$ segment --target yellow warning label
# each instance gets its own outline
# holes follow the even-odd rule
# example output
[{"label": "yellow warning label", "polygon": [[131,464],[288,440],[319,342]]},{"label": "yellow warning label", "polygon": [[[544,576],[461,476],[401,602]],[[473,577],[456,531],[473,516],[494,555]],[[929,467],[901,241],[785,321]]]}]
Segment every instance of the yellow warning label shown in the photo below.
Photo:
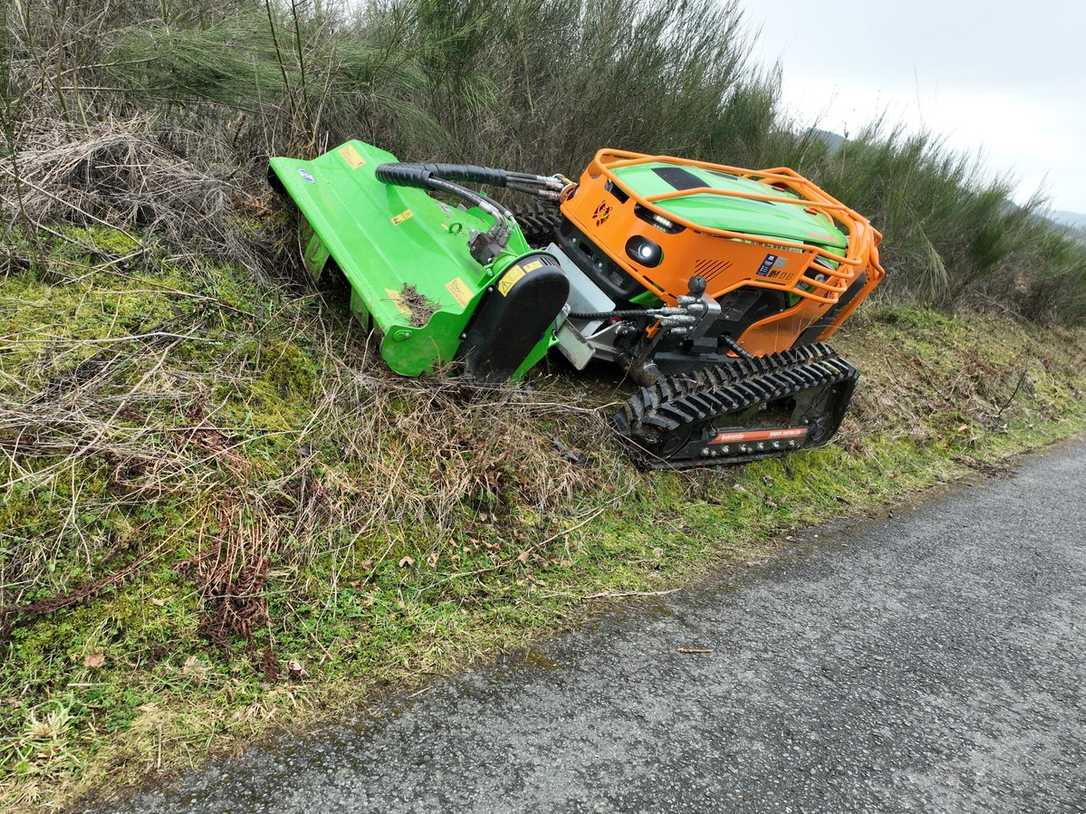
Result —
[{"label": "yellow warning label", "polygon": [[385,290],[391,301],[394,303],[404,316],[411,317],[411,310],[409,306],[405,301],[401,293],[391,289],[386,288]]},{"label": "yellow warning label", "polygon": [[412,217],[413,213],[411,209],[407,209],[397,215],[393,216],[390,220],[393,225],[399,225]]},{"label": "yellow warning label", "polygon": [[518,265],[513,265],[503,276],[497,286],[500,293],[505,297],[511,289],[518,281],[524,277],[526,273],[524,269]]},{"label": "yellow warning label", "polygon": [[458,275],[445,284],[445,287],[453,297],[462,307],[467,306],[473,296],[473,292],[469,287]]},{"label": "yellow warning label", "polygon": [[523,266],[524,272],[531,272],[537,269],[542,267],[543,264],[542,261],[537,259],[529,262]]},{"label": "yellow warning label", "polygon": [[347,144],[338,151],[341,156],[352,169],[357,169],[365,164],[365,159],[359,153],[353,144]]}]

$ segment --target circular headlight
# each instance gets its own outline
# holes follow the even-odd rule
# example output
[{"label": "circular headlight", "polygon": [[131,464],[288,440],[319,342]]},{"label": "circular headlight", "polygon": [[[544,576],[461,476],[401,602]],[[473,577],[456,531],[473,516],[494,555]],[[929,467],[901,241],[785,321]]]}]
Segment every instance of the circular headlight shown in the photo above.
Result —
[{"label": "circular headlight", "polygon": [[661,247],[654,242],[640,235],[635,235],[628,240],[625,246],[626,253],[632,260],[645,267],[654,267],[660,264],[663,256]]}]

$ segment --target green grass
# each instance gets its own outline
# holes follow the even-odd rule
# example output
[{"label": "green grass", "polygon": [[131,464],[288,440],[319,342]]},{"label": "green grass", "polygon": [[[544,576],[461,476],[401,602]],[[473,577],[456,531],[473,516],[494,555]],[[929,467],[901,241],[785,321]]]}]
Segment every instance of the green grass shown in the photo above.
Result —
[{"label": "green grass", "polygon": [[[203,262],[183,273],[157,251],[121,275],[60,240],[37,263],[0,283],[0,392],[6,465],[0,528],[0,598],[10,630],[0,682],[0,789],[9,808],[50,807],[96,785],[134,780],[143,772],[194,765],[213,750],[234,748],[278,726],[296,726],[383,687],[400,691],[501,649],[518,648],[634,594],[667,590],[716,568],[741,568],[785,548],[788,529],[894,504],[924,488],[997,464],[1008,456],[1086,428],[1086,335],[1080,330],[1040,328],[989,315],[953,316],[916,307],[866,308],[837,344],[864,372],[862,388],[839,440],[829,448],[713,473],[637,473],[600,429],[605,405],[620,397],[613,381],[543,373],[498,396],[452,380],[402,381],[385,372],[341,304],[316,293],[260,282],[239,268]],[[33,616],[26,608],[97,585],[84,599]],[[107,230],[76,230],[67,236],[103,247],[119,238]],[[556,454],[553,439],[584,457],[579,466]]]}]

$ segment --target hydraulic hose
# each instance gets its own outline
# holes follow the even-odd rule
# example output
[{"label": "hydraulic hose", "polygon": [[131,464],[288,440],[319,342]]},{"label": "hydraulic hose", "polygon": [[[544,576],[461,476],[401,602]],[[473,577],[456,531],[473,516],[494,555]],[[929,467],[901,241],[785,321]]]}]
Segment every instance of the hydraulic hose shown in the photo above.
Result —
[{"label": "hydraulic hose", "polygon": [[496,219],[496,224],[504,224],[504,218],[511,217],[511,213],[492,199],[439,177],[431,177],[425,186],[430,189],[444,191],[462,198],[485,211]]},{"label": "hydraulic hose", "polygon": [[377,178],[386,183],[442,191],[463,199],[486,212],[494,218],[494,225],[486,232],[497,248],[488,252],[487,261],[507,244],[510,232],[509,221],[513,220],[513,215],[508,209],[484,195],[466,188],[442,176],[443,171],[461,180],[488,183],[488,179],[501,178],[501,171],[468,165],[392,163],[378,165],[375,172]]},{"label": "hydraulic hose", "polygon": [[558,177],[550,177],[474,165],[439,163],[391,163],[380,165],[377,169],[377,177],[384,182],[411,186],[426,187],[430,178],[435,177],[454,182],[474,183],[526,191],[544,190],[561,191],[566,182]]},{"label": "hydraulic hose", "polygon": [[377,177],[384,182],[417,187],[428,187],[430,179],[436,177],[449,181],[485,184],[495,186],[506,186],[507,177],[504,171],[480,166],[451,164],[427,163],[387,163],[379,166],[376,171]]},{"label": "hydraulic hose", "polygon": [[435,163],[407,163],[398,162],[378,165],[375,172],[377,179],[385,183],[442,191],[458,197],[483,210],[494,218],[494,225],[482,236],[473,237],[469,244],[472,256],[483,265],[489,263],[507,244],[515,218],[510,210],[487,196],[461,186],[458,182],[504,187],[521,192],[530,192],[545,198],[556,199],[569,182],[559,176],[548,177],[472,165]]},{"label": "hydraulic hose", "polygon": [[[486,196],[468,189],[455,183],[447,177],[435,172],[434,168],[462,166],[458,165],[388,163],[377,166],[376,177],[383,182],[391,184],[444,191],[466,200],[499,219],[508,214],[507,210]],[[468,169],[487,170],[481,167]],[[456,180],[468,180],[462,178]]]},{"label": "hydraulic hose", "polygon": [[592,320],[614,318],[622,318],[626,319],[637,318],[653,321],[659,319],[659,315],[656,315],[649,311],[641,309],[635,309],[631,310],[620,310],[600,312],[570,312],[567,317],[578,319]]}]

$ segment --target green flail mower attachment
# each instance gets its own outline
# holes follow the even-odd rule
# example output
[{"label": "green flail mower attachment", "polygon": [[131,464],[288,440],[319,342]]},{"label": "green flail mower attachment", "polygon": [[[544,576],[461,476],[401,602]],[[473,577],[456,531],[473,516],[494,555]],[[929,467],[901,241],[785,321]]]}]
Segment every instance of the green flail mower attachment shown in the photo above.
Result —
[{"label": "green flail mower attachment", "polygon": [[[269,178],[298,207],[305,268],[316,281],[332,262],[351,285],[351,311],[366,326],[379,330],[381,355],[390,368],[401,375],[416,376],[459,360],[475,375],[490,380],[517,379],[546,355],[556,339],[556,320],[567,300],[569,285],[552,255],[531,249],[511,213],[491,199],[458,185],[456,181],[504,186],[556,197],[566,180],[499,171],[464,165],[398,164],[395,155],[359,141],[350,141],[310,162],[280,157],[271,159]],[[432,191],[460,205],[431,196]]]}]

